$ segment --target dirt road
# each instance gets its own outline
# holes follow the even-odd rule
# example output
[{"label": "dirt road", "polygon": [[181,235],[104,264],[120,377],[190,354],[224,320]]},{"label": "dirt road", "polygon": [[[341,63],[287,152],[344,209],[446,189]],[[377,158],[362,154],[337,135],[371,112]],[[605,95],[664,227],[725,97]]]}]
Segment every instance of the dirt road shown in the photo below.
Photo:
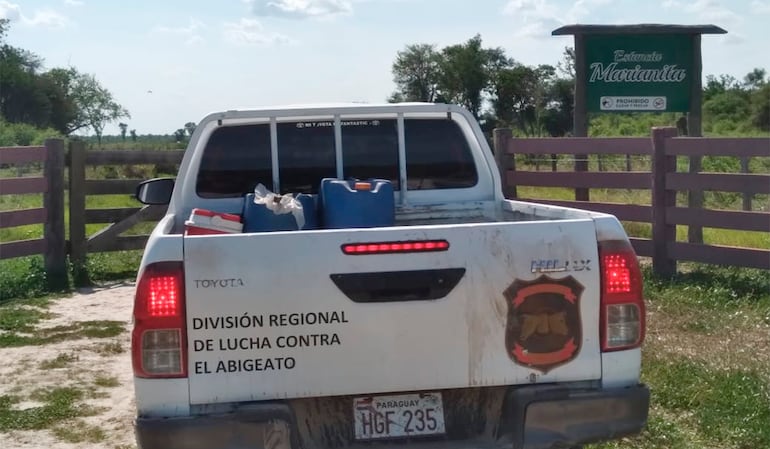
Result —
[{"label": "dirt road", "polygon": [[56,449],[89,448],[124,449],[135,448],[132,421],[135,411],[130,354],[130,325],[133,296],[133,286],[128,283],[111,287],[80,291],[69,297],[53,300],[46,309],[46,317],[36,324],[32,334],[50,339],[51,343],[0,348],[0,448],[47,448]]}]

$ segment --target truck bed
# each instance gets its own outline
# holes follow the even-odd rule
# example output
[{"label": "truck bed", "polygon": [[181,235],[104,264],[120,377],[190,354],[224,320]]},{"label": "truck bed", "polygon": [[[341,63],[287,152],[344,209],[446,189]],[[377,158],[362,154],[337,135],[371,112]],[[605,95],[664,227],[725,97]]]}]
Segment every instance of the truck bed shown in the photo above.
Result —
[{"label": "truck bed", "polygon": [[[499,202],[493,201],[484,201],[418,205],[396,206],[396,226],[419,226],[509,222],[550,221],[572,219],[584,219],[599,215],[587,211],[512,200],[503,200]],[[217,211],[238,214],[242,207],[242,200],[228,200],[212,206],[210,202],[206,206]],[[175,222],[173,233],[180,234],[184,231],[184,221],[189,214],[189,210],[185,215],[177,216]]]}]

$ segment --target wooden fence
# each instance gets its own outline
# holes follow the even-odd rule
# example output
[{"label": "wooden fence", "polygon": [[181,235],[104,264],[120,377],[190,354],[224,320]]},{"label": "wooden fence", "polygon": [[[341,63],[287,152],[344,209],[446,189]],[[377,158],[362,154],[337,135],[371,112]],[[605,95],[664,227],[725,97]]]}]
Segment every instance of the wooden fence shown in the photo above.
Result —
[{"label": "wooden fence", "polygon": [[[755,194],[770,194],[770,175],[737,173],[677,173],[676,156],[696,157],[701,156],[770,157],[770,141],[766,138],[676,138],[676,128],[653,128],[651,138],[544,138],[532,139],[512,138],[510,129],[496,129],[494,137],[495,153],[506,197],[562,206],[586,209],[613,214],[623,221],[644,222],[652,224],[652,239],[631,238],[638,255],[653,257],[653,269],[659,274],[668,275],[675,273],[677,260],[770,269],[770,250],[741,248],[676,241],[676,225],[681,225],[749,231],[770,232],[770,212],[757,212],[678,207],[676,203],[676,192],[726,191],[743,193],[745,198]],[[644,155],[652,157],[651,171],[639,172],[599,172],[579,171],[545,172],[516,170],[515,154],[544,155],[566,154],[571,155]],[[650,190],[651,205],[626,204],[578,201],[561,201],[539,198],[519,198],[517,186],[566,187],[585,192],[585,189],[633,189]]]},{"label": "wooden fence", "polygon": [[[770,212],[712,210],[700,208],[678,207],[675,200],[677,191],[702,192],[707,190],[741,192],[746,199],[755,194],[770,194],[770,174],[680,173],[676,172],[676,158],[705,156],[770,157],[770,141],[765,138],[677,138],[675,128],[654,128],[651,138],[550,138],[526,139],[512,138],[510,130],[495,129],[495,151],[506,197],[610,213],[625,221],[651,223],[653,239],[631,238],[638,255],[652,257],[655,271],[661,274],[674,274],[678,260],[770,269],[770,250],[728,247],[676,241],[676,225],[770,232]],[[96,209],[86,207],[87,196],[112,194],[131,195],[140,179],[96,179],[87,177],[88,168],[110,165],[180,164],[184,151],[126,150],[86,150],[83,142],[71,141],[67,160],[62,140],[48,140],[44,146],[0,148],[0,166],[43,163],[43,176],[0,179],[0,194],[43,194],[43,208],[0,212],[0,229],[31,224],[44,224],[44,238],[0,243],[0,259],[43,253],[50,284],[55,287],[66,284],[66,254],[74,265],[83,264],[89,252],[141,249],[146,243],[147,235],[120,236],[139,222],[159,220],[166,208],[160,206]],[[571,155],[645,155],[652,159],[652,170],[643,172],[529,171],[516,170],[515,154],[544,155],[566,154]],[[577,201],[562,201],[540,198],[519,198],[516,186],[567,187],[586,194],[589,189],[642,189],[650,191],[651,205]],[[69,196],[69,241],[65,240],[65,186]],[[96,223],[105,224],[103,228],[89,236],[85,226]],[[68,185],[64,181],[65,169],[69,170]]]},{"label": "wooden fence", "polygon": [[0,211],[0,229],[33,224],[43,224],[43,238],[4,242],[0,242],[0,259],[5,259],[43,253],[48,286],[52,289],[59,289],[67,286],[66,245],[64,219],[65,204],[64,199],[64,172],[65,162],[63,140],[47,140],[44,146],[24,147],[0,147],[0,167],[22,166],[35,163],[42,164],[42,176],[19,176],[11,178],[0,178],[0,195],[41,194],[43,198],[42,207],[9,211]]}]

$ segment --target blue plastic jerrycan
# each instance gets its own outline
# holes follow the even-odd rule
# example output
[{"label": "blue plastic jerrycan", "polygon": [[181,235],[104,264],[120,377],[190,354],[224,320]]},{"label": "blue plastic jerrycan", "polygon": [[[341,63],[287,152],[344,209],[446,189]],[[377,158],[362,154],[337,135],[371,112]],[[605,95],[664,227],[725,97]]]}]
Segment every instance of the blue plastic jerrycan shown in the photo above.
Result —
[{"label": "blue plastic jerrycan", "polygon": [[320,194],[323,227],[333,229],[348,228],[385,227],[395,225],[395,206],[393,185],[390,181],[381,179],[353,180],[344,180],[332,178],[324,178],[321,183]]}]

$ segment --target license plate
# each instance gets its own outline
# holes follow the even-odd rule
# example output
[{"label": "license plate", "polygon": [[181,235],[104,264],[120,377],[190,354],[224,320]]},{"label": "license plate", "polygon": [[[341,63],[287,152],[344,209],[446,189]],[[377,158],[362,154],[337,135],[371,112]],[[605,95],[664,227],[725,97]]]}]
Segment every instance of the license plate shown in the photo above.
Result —
[{"label": "license plate", "polygon": [[432,435],[445,433],[445,427],[442,398],[440,393],[423,393],[415,394],[384,396],[375,396],[355,398],[353,408],[354,416],[355,438],[359,440],[364,440]]}]

